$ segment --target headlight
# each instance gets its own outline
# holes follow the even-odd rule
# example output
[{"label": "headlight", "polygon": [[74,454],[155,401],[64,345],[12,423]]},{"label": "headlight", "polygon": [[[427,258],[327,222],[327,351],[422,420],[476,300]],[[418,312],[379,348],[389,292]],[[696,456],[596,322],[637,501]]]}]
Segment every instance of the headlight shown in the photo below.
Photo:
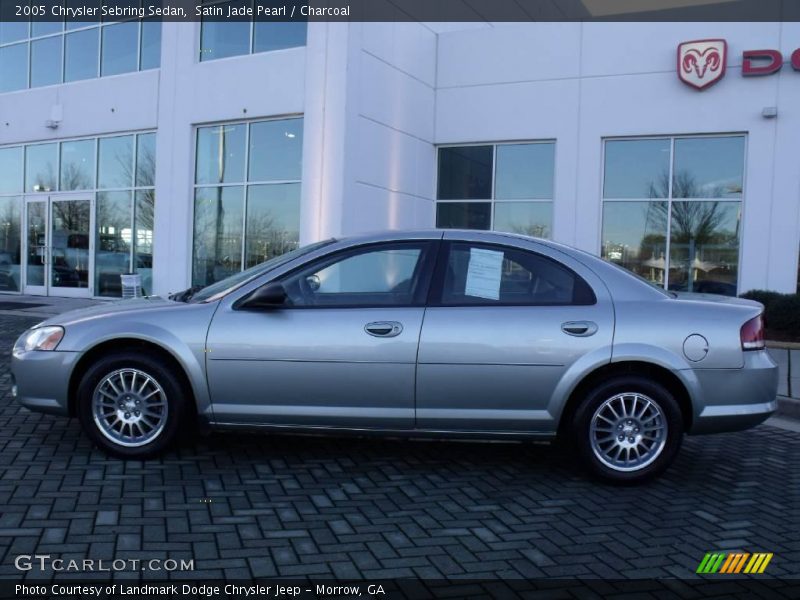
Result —
[{"label": "headlight", "polygon": [[64,335],[64,331],[63,327],[57,326],[46,326],[32,329],[23,334],[17,341],[14,347],[14,353],[28,352],[33,351],[50,351],[55,350]]}]

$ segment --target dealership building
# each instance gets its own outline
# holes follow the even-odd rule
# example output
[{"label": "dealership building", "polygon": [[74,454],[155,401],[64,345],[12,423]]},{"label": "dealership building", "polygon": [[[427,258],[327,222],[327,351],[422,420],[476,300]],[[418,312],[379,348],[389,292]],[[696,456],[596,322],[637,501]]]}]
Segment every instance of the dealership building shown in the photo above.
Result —
[{"label": "dealership building", "polygon": [[179,23],[133,22],[0,23],[0,292],[108,298],[120,294],[120,273],[140,272],[147,293],[163,294],[213,282],[297,246],[325,238],[375,230],[443,227],[494,229],[550,238],[605,257],[669,289],[734,294],[753,289],[797,291],[800,238],[800,51],[800,23]]}]

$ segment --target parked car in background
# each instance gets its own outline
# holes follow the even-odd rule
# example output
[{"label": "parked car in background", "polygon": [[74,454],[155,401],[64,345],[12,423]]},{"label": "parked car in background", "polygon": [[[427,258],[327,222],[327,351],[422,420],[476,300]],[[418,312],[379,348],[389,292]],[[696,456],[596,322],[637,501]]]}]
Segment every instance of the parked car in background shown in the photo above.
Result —
[{"label": "parked car in background", "polygon": [[326,241],[295,250],[204,288],[185,292],[173,300],[148,297],[61,314],[24,333],[14,347],[12,367],[18,401],[32,410],[78,417],[91,440],[115,456],[144,459],[162,453],[182,429],[195,425],[285,431],[519,439],[564,439],[592,473],[617,482],[641,481],[662,472],[674,459],[684,435],[740,430],[759,424],[776,409],[777,369],[764,348],[761,303],[726,297],[678,298],[595,256],[551,242],[503,233],[449,230],[383,234]]}]

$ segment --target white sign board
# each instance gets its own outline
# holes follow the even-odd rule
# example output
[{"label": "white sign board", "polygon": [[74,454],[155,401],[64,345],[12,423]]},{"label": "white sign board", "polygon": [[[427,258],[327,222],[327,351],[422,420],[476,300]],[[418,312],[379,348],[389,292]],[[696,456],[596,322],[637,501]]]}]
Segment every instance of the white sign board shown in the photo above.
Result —
[{"label": "white sign board", "polygon": [[471,248],[465,290],[465,295],[494,300],[499,300],[504,253],[499,251]]}]

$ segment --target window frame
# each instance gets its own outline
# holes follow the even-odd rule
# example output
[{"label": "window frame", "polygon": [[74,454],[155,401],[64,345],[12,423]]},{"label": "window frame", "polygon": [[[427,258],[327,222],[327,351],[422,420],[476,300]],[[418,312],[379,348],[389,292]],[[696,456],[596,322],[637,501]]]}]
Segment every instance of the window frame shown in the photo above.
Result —
[{"label": "window frame", "polygon": [[411,303],[392,304],[281,305],[269,310],[307,310],[326,309],[330,310],[349,309],[376,309],[425,308],[433,284],[433,280],[442,241],[438,239],[412,239],[371,242],[338,250],[300,265],[263,284],[258,286],[237,300],[233,305],[233,310],[253,310],[242,305],[259,289],[267,285],[278,283],[282,284],[302,271],[313,269],[321,270],[348,258],[373,251],[389,250],[406,247],[420,247],[420,256],[411,278],[417,278],[419,288],[413,291]]},{"label": "window frame", "polygon": [[[469,240],[444,239],[438,253],[437,263],[433,276],[433,281],[429,291],[427,306],[439,308],[466,308],[551,307],[593,306],[598,303],[597,294],[591,284],[571,267],[556,259],[540,252],[524,248],[493,242]],[[571,274],[579,285],[584,285],[591,295],[591,302],[586,303],[564,302],[543,302],[539,303],[523,302],[506,302],[477,298],[475,302],[455,303],[443,303],[443,297],[446,271],[450,259],[450,255],[453,247],[458,244],[501,252],[512,251],[530,255],[550,262]]]},{"label": "window frame", "polygon": [[[494,231],[496,203],[550,203],[551,211],[551,217],[549,225],[549,239],[553,239],[554,207],[556,194],[557,146],[557,138],[542,138],[540,139],[474,142],[464,143],[440,144],[436,146],[436,158],[434,187],[435,191],[435,209],[434,220],[438,228],[438,204],[463,204],[468,203],[489,204],[489,229],[474,231]],[[535,144],[548,144],[553,146],[552,198],[496,198],[497,152],[499,146],[532,145]],[[440,168],[441,149],[471,147],[492,146],[492,158],[490,192],[490,197],[483,199],[439,199]]]},{"label": "window frame", "polygon": [[[704,202],[739,203],[741,224],[745,222],[747,209],[745,201],[747,185],[747,177],[749,138],[748,131],[733,131],[729,132],[663,134],[601,137],[601,165],[599,190],[600,208],[598,221],[596,255],[606,260],[603,256],[604,204],[608,202],[622,203],[627,202],[667,202],[667,229],[665,235],[665,271],[663,284],[652,282],[656,287],[660,287],[669,292],[669,279],[672,225],[672,206],[674,202]],[[743,138],[742,168],[742,189],[740,197],[673,198],[673,184],[675,157],[675,141],[683,139],[714,139],[738,137]],[[606,157],[607,142],[627,141],[665,140],[670,140],[668,193],[666,198],[627,198],[605,197]],[[740,229],[738,241],[736,295],[742,294],[741,281],[741,271],[743,252],[743,233]]]},{"label": "window frame", "polygon": [[[160,68],[160,59],[158,66],[142,69],[142,39],[144,28],[144,20],[137,17],[129,17],[115,20],[103,20],[79,22],[66,19],[55,21],[61,24],[60,31],[34,35],[32,21],[28,20],[28,33],[26,37],[12,42],[0,43],[0,48],[21,44],[26,44],[27,65],[26,85],[18,89],[0,93],[11,93],[25,90],[38,89],[90,80],[153,70]],[[137,26],[136,68],[130,71],[108,75],[102,75],[103,40],[106,27],[133,21]],[[68,81],[65,80],[66,70],[66,36],[76,32],[84,32],[93,29],[98,30],[97,54],[95,76],[86,78]],[[58,82],[37,86],[32,86],[32,73],[33,69],[32,56],[33,42],[60,37],[61,49],[60,74]],[[67,28],[69,22],[82,23],[79,27]]]},{"label": "window frame", "polygon": [[[249,18],[249,36],[248,51],[245,53],[232,55],[221,57],[203,58],[203,25],[206,19],[202,16],[198,18],[198,25],[196,32],[195,63],[199,64],[223,60],[235,59],[235,58],[282,51],[293,50],[299,48],[306,48],[308,44],[308,21],[306,21],[306,41],[301,45],[291,46],[269,50],[255,52],[256,35],[255,32],[255,25],[258,20],[254,18]],[[208,7],[229,4],[232,0],[204,0],[197,6]],[[255,0],[245,0],[252,9]],[[237,23],[238,19],[233,21]]]},{"label": "window frame", "polygon": [[[305,114],[291,114],[268,117],[204,123],[198,124],[193,127],[191,183],[191,236],[189,236],[189,249],[188,280],[194,285],[195,237],[196,200],[197,190],[203,188],[212,188],[239,187],[243,188],[241,258],[241,267],[240,272],[247,269],[247,214],[250,187],[265,185],[288,185],[295,184],[300,185],[300,200],[298,206],[302,218],[302,167],[299,180],[277,180],[271,181],[249,180],[250,144],[250,131],[253,124],[269,121],[301,120],[303,132],[303,145],[305,145]],[[210,183],[197,183],[197,169],[199,133],[201,129],[213,127],[223,127],[245,125],[244,155],[243,159],[244,167],[244,177],[243,181]],[[205,283],[205,287],[217,282]],[[298,230],[298,249],[300,244]]]}]

